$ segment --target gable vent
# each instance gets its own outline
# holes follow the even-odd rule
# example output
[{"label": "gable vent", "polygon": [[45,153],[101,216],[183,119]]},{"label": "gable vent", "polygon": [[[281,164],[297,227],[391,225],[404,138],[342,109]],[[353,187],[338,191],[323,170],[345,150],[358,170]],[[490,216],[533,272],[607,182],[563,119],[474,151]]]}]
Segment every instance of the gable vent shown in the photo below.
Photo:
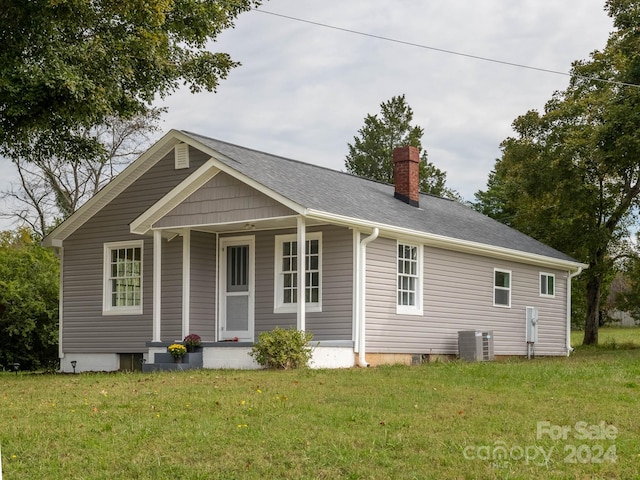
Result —
[{"label": "gable vent", "polygon": [[175,156],[175,169],[182,169],[189,168],[189,145],[185,143],[181,143],[176,145],[174,150]]}]

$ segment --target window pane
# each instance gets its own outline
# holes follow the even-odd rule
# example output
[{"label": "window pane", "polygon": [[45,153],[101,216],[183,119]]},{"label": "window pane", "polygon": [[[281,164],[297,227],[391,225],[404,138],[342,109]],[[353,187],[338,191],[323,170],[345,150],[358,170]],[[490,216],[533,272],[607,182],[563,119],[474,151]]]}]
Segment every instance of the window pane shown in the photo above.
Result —
[{"label": "window pane", "polygon": [[548,285],[547,294],[552,295],[554,295],[554,278],[553,276],[549,276],[548,279]]},{"label": "window pane", "polygon": [[121,248],[111,250],[109,255],[111,262],[109,273],[109,285],[111,290],[109,294],[111,306],[116,307],[129,307],[141,305],[141,275],[142,271],[141,254],[141,248],[136,247],[134,248]]},{"label": "window pane", "polygon": [[508,306],[509,304],[509,291],[507,290],[499,289],[495,289],[495,304],[498,305],[504,305]]},{"label": "window pane", "polygon": [[547,279],[546,275],[541,275],[540,278],[540,293],[544,295],[547,294]]},{"label": "window pane", "polygon": [[398,305],[403,306],[417,306],[419,282],[418,275],[418,246],[398,244],[398,261],[397,265],[398,271]]},{"label": "window pane", "polygon": [[[297,288],[297,276],[299,265],[299,254],[296,241],[282,242],[282,257],[280,260],[282,267],[279,288],[282,289],[282,301],[289,304],[296,303],[298,299]],[[315,239],[308,239],[305,243],[306,251],[303,265],[305,274],[305,290],[304,297],[306,302],[319,303],[320,291],[319,287],[320,265],[320,241]]]},{"label": "window pane", "polygon": [[495,273],[495,286],[498,286],[508,288],[510,287],[510,278],[509,280],[510,275],[509,272],[505,272],[497,271]]}]

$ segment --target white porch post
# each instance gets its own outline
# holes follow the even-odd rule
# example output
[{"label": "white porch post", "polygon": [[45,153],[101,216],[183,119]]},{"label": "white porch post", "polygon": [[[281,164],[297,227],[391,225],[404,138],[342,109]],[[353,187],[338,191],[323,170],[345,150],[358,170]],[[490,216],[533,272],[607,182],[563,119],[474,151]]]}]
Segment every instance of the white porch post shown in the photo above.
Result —
[{"label": "white porch post", "polygon": [[297,216],[297,251],[298,255],[297,274],[297,290],[298,294],[297,301],[297,329],[305,332],[306,324],[306,300],[305,302],[306,294],[306,224],[303,216]]},{"label": "white porch post", "polygon": [[182,338],[186,337],[189,333],[190,327],[190,269],[191,231],[187,229],[183,233],[182,269]]},{"label": "white porch post", "polygon": [[153,233],[153,325],[152,342],[161,342],[161,269],[162,261],[161,263],[162,248],[161,243],[162,239],[160,230],[155,230]]}]

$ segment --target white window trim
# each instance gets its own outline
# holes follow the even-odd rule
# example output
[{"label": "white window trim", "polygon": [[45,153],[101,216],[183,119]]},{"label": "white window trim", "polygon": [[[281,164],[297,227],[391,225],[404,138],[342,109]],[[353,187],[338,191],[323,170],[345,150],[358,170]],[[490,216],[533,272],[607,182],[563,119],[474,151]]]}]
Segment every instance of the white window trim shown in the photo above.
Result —
[{"label": "white window trim", "polygon": [[[144,240],[135,240],[133,241],[115,242],[105,243],[103,252],[103,315],[139,315],[143,313],[144,295]],[[109,280],[110,262],[110,252],[115,249],[122,248],[136,248],[140,248],[141,254],[141,273],[140,280],[141,294],[140,305],[133,307],[115,307],[111,305],[111,285]]]},{"label": "white window trim", "polygon": [[[555,298],[556,283],[555,274],[544,272],[540,272],[539,277],[538,288],[540,297],[549,298]],[[542,278],[543,276],[548,277],[552,277],[553,279],[553,294],[543,293],[541,292]],[[548,286],[548,281],[547,283],[547,288]]]},{"label": "white window trim", "polygon": [[[275,274],[274,281],[274,313],[297,313],[297,303],[284,303],[284,293],[282,263],[283,249],[283,243],[293,241],[297,241],[297,234],[291,234],[287,235],[275,235],[275,266],[274,270]],[[313,303],[307,302],[305,308],[306,312],[322,312],[322,295],[323,273],[322,258],[323,254],[322,249],[322,232],[307,232],[305,236],[305,241],[318,240],[318,247],[319,263],[318,267],[319,277],[319,283],[318,302]]]},{"label": "white window trim", "polygon": [[[395,263],[396,283],[395,287],[396,307],[396,313],[406,315],[423,315],[423,245],[398,240],[396,243],[395,256]],[[404,245],[412,247],[417,247],[417,274],[416,297],[416,305],[412,306],[402,305],[398,305],[397,294],[398,296],[398,287],[397,283],[398,273],[398,245]]]},{"label": "white window trim", "polygon": [[[512,291],[513,283],[513,278],[512,271],[510,270],[499,268],[494,268],[492,278],[492,296],[493,306],[501,308],[511,308]],[[495,276],[496,272],[506,273],[509,274],[509,288],[500,287],[496,286],[495,281]],[[495,301],[496,296],[495,294],[496,289],[504,290],[508,290],[508,305],[498,304]]]}]

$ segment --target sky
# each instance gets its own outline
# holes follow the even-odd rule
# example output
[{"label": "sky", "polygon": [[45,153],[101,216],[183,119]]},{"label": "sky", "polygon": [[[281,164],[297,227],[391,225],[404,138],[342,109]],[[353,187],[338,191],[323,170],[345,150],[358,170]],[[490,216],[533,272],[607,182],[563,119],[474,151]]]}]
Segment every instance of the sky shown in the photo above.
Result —
[{"label": "sky", "polygon": [[[465,200],[474,200],[473,193],[486,187],[487,178],[500,154],[500,143],[512,134],[512,120],[532,109],[542,110],[554,91],[567,88],[569,77],[441,52],[426,47],[568,73],[574,60],[588,59],[590,52],[604,47],[613,23],[604,10],[604,0],[399,0],[359,0],[271,0],[237,18],[235,29],[224,31],[210,47],[214,51],[226,52],[243,64],[222,81],[215,93],[192,94],[185,87],[157,104],[168,109],[160,126],[163,133],[172,128],[198,133],[239,145],[342,171],[349,144],[364,124],[365,115],[379,113],[381,103],[403,93],[414,113],[414,124],[425,128],[422,143],[434,165],[447,173],[447,186],[459,192]],[[2,162],[1,189],[11,177],[10,166]],[[346,29],[422,46],[415,46],[337,30]]]}]

